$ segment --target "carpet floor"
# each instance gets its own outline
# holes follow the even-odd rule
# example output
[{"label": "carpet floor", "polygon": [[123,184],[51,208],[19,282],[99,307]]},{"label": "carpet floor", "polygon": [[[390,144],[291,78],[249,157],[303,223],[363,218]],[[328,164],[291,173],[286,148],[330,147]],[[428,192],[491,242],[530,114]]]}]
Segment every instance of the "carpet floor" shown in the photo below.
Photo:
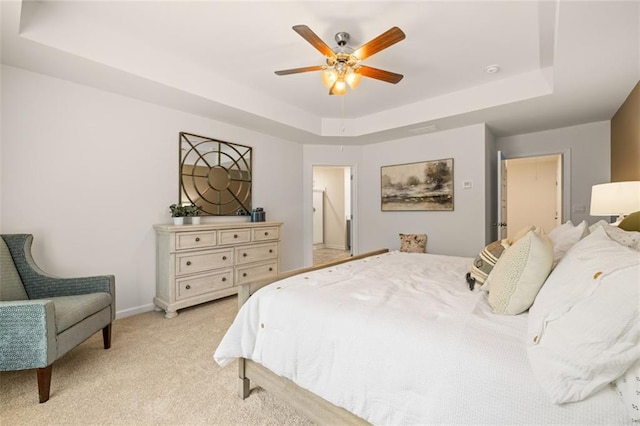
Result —
[{"label": "carpet floor", "polygon": [[149,312],[114,321],[111,349],[103,350],[102,333],[98,333],[54,363],[50,401],[39,405],[35,370],[0,372],[0,424],[5,425],[55,425],[62,424],[85,425],[188,425],[205,424],[228,425],[306,425],[312,422],[300,416],[290,407],[259,388],[254,389],[249,398],[243,401],[238,396],[237,362],[221,370],[213,359],[213,353],[233,319],[237,308],[236,296],[227,298],[179,311],[179,316],[165,320],[163,312]]}]

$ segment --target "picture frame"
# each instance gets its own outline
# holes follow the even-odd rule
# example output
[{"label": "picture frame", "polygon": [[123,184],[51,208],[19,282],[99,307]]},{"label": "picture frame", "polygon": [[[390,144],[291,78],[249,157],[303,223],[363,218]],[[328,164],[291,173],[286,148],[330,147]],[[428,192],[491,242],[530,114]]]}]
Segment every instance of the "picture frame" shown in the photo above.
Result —
[{"label": "picture frame", "polygon": [[393,165],[381,167],[381,211],[454,211],[454,177],[453,158],[443,159]]}]

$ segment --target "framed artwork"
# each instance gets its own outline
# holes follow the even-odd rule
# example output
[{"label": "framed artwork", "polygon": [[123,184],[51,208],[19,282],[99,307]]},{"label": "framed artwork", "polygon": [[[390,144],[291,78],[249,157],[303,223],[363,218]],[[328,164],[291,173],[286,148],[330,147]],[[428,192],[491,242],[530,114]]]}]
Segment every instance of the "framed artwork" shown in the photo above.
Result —
[{"label": "framed artwork", "polygon": [[381,167],[381,205],[382,211],[454,211],[453,172],[453,158],[445,159],[404,164]]}]

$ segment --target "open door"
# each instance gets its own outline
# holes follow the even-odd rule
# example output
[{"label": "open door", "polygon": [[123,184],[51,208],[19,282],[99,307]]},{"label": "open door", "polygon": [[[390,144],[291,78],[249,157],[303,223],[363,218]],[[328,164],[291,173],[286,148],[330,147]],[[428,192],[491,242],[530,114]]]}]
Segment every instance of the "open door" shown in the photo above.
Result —
[{"label": "open door", "polygon": [[552,154],[522,156],[513,158],[505,158],[504,152],[498,151],[497,190],[498,207],[496,224],[498,239],[510,238],[526,225],[536,225],[548,233],[562,223],[564,205],[570,199],[565,191],[565,154],[556,153]]}]

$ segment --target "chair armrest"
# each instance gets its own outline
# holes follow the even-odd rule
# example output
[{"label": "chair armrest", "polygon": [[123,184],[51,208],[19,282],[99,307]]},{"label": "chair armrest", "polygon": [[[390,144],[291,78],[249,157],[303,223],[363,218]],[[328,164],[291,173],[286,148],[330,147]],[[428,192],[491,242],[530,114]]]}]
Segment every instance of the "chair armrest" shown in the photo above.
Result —
[{"label": "chair armrest", "polygon": [[6,301],[0,302],[0,370],[5,371],[47,367],[56,360],[57,352],[54,303],[50,300],[22,300],[20,301]]},{"label": "chair armrest", "polygon": [[28,292],[30,299],[41,299],[64,296],[68,296],[101,292],[110,293],[115,299],[115,277],[112,275],[81,277],[71,278],[58,278],[42,273],[32,275],[28,285],[30,291]]}]

